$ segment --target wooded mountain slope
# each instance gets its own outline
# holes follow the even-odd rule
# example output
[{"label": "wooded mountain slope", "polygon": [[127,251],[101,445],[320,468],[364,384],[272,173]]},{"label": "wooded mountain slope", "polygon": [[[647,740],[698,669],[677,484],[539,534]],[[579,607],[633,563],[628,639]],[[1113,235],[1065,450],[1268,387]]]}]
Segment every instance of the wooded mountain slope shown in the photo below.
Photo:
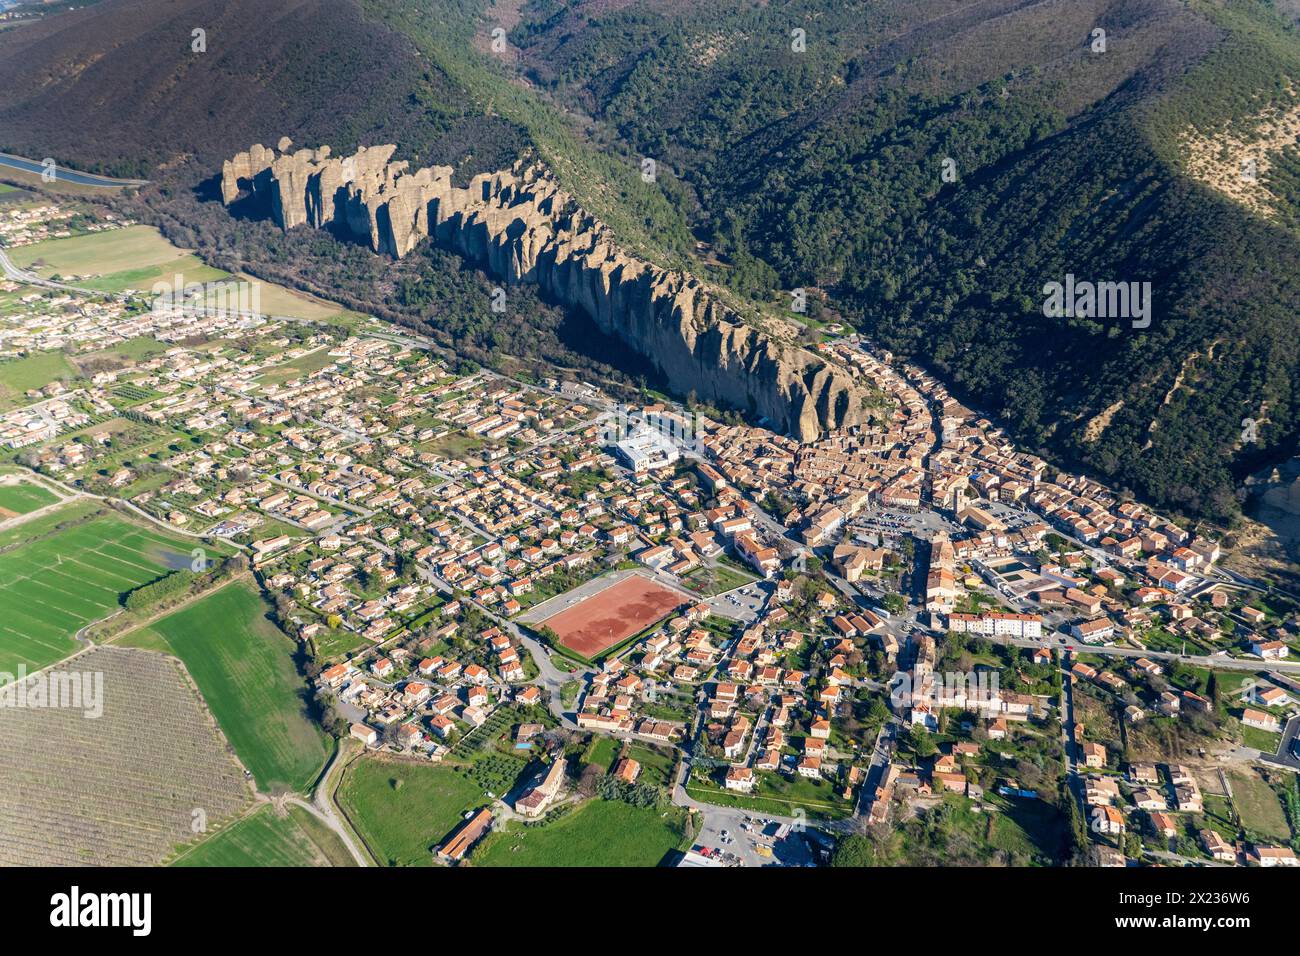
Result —
[{"label": "wooded mountain slope", "polygon": [[[499,323],[479,304],[480,277],[448,273],[445,255],[432,250],[382,269],[330,236],[273,236],[259,223],[231,221],[199,184],[236,150],[289,133],[300,146],[398,143],[397,159],[454,165],[461,177],[504,165],[529,148],[632,250],[707,277],[759,312],[784,308],[792,287],[814,288],[814,320],[839,315],[885,345],[933,368],[970,403],[1001,419],[1025,445],[1097,474],[1162,506],[1222,519],[1236,513],[1235,479],[1263,462],[1293,454],[1300,420],[1297,277],[1300,273],[1300,158],[1291,124],[1300,124],[1300,4],[1290,0],[800,0],[777,4],[740,0],[527,0],[523,4],[465,0],[111,0],[0,35],[0,148],[158,182],[140,198],[149,216],[211,257],[337,296],[389,318],[422,325],[484,360],[508,351],[574,368],[588,361],[561,336],[566,321],[540,303]],[[1120,317],[1045,318],[1043,285],[1066,279],[1151,283],[1153,314],[1146,329]],[[659,175],[648,185],[636,174],[643,157],[655,158]],[[207,29],[207,54],[190,52],[192,28]],[[506,28],[511,46],[493,52],[489,33]],[[1245,418],[1255,420],[1258,442],[1242,444]],[[1255,160],[1250,182],[1236,179],[1242,160]]]},{"label": "wooded mountain slope", "polygon": [[[1300,45],[1292,26],[1298,7],[1245,0],[901,0],[848,4],[805,0],[772,6],[727,0],[701,7],[662,0],[634,4],[530,2],[511,33],[529,80],[595,117],[634,153],[655,157],[684,183],[683,211],[733,287],[760,298],[791,287],[819,287],[854,325],[939,372],[973,405],[1003,420],[1021,440],[1059,461],[1071,461],[1169,507],[1224,518],[1235,512],[1234,479],[1264,458],[1293,450],[1300,408],[1295,391],[1300,157],[1292,135],[1262,157],[1257,178],[1272,204],[1260,215],[1188,170],[1199,149],[1235,177],[1241,150],[1261,139],[1261,117],[1300,105]],[[1152,282],[1153,322],[1144,330],[1121,318],[1045,318],[1042,287],[1069,274],[1092,281]],[[1257,420],[1258,444],[1241,445],[1244,418]],[[794,28],[805,29],[805,52],[791,49]]]}]

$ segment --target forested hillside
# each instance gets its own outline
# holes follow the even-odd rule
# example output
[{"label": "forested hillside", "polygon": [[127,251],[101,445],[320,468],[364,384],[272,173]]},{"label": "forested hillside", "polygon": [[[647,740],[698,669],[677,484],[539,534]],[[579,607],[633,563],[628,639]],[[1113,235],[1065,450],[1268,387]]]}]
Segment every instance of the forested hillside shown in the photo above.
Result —
[{"label": "forested hillside", "polygon": [[[488,314],[484,278],[433,249],[391,266],[327,235],[280,235],[264,223],[230,220],[206,182],[228,154],[288,133],[302,146],[397,142],[399,159],[455,165],[462,175],[502,166],[531,149],[554,168],[566,188],[641,255],[702,274],[757,310],[782,310],[793,287],[816,289],[813,302],[942,375],[968,403],[1001,419],[1022,442],[1059,462],[1082,467],[1160,505],[1225,520],[1236,513],[1235,478],[1294,449],[1300,418],[1296,321],[1300,247],[1300,5],[1293,0],[709,0],[523,0],[110,0],[0,34],[0,149],[156,182],[135,201],[143,214],[220,266],[249,269],[429,330],[482,362],[563,366],[633,383],[647,372],[607,341],[591,353],[591,331],[523,292],[519,310],[502,319]],[[1151,284],[1151,324],[1138,328],[1126,317],[1046,318],[1043,286],[1066,278]],[[1258,442],[1242,445],[1243,418],[1255,420]],[[206,29],[206,53],[191,51],[192,28]],[[657,164],[652,181],[638,175],[645,158]]]},{"label": "forested hillside", "polygon": [[[935,369],[973,405],[1001,418],[1021,440],[1060,461],[1073,462],[1167,506],[1224,519],[1235,513],[1234,478],[1259,460],[1294,447],[1299,408],[1291,383],[1295,376],[1300,158],[1292,135],[1257,168],[1268,208],[1255,210],[1189,172],[1191,132],[1204,136],[1217,164],[1236,173],[1235,141],[1242,148],[1261,138],[1259,117],[1300,104],[1300,43],[1291,27],[1295,12],[1252,0],[1018,0],[757,4],[724,1],[701,9],[670,2],[617,5],[530,0],[512,34],[529,79],[602,121],[631,152],[656,157],[680,177],[689,200],[681,205],[729,285],[760,298],[797,286],[819,287],[864,332]],[[1045,318],[1042,287],[1069,274],[1090,280],[1152,283],[1153,322],[1143,330],[1122,318]],[[1258,444],[1241,447],[1243,418],[1258,420]],[[805,51],[791,49],[794,28],[805,29]]]}]

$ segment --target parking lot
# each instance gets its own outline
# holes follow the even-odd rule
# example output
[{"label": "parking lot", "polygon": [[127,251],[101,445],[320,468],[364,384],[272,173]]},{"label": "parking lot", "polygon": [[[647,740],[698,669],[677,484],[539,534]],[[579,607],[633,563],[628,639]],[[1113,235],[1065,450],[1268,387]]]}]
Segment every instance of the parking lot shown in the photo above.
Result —
[{"label": "parking lot", "polygon": [[821,835],[796,825],[784,824],[758,814],[736,809],[709,808],[695,843],[722,851],[728,863],[744,866],[814,866],[816,858],[812,841]]},{"label": "parking lot", "polygon": [[768,582],[755,582],[711,598],[706,602],[712,612],[724,617],[744,623],[749,623],[756,619],[773,589]]}]

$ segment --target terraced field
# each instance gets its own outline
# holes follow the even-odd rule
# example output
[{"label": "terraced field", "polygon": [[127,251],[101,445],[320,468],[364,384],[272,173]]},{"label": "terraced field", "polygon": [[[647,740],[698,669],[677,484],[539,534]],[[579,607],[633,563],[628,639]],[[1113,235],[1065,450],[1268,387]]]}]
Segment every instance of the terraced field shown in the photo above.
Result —
[{"label": "terraced field", "polygon": [[270,805],[265,805],[177,858],[171,865],[185,867],[250,866],[281,867],[353,866],[354,862],[336,835],[304,809],[291,805],[283,815]]},{"label": "terraced field", "polygon": [[0,671],[15,672],[19,664],[33,670],[58,661],[76,649],[75,633],[87,624],[100,620],[118,608],[123,594],[189,561],[190,544],[106,513],[56,531],[57,526],[85,513],[83,508],[61,509],[10,530],[0,540]]},{"label": "terraced field", "polygon": [[198,809],[214,827],[237,816],[250,804],[251,792],[242,772],[195,691],[175,661],[147,651],[97,646],[54,669],[57,673],[102,674],[102,716],[89,720],[82,709],[0,707],[0,865],[155,865],[168,857],[176,845],[193,838],[191,824]]},{"label": "terraced field", "polygon": [[183,660],[232,745],[263,791],[304,790],[314,781],[329,755],[324,733],[304,714],[300,695],[306,686],[292,662],[293,642],[265,618],[269,607],[249,584],[240,581],[225,586],[144,628],[123,637],[119,643],[170,653]]}]

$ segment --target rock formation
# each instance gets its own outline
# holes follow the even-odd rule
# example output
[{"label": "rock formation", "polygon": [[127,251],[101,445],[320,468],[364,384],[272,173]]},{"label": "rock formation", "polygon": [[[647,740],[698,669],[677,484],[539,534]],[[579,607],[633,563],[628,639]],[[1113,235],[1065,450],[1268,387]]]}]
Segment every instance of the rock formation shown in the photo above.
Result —
[{"label": "rock formation", "polygon": [[813,440],[824,431],[866,420],[863,393],[845,370],[747,324],[693,275],[667,270],[622,253],[608,229],[559,188],[550,171],[534,163],[517,163],[513,169],[477,175],[464,190],[451,184],[452,168],[440,165],[411,172],[406,162],[390,162],[396,146],[363,147],[351,157],[332,158],[328,147],[281,154],[257,144],[222,165],[222,197],[228,205],[246,189],[269,197],[272,218],[282,227],[342,225],[378,253],[401,257],[427,237],[476,261],[507,284],[534,283],[559,302],[584,310],[600,328],[652,360],[681,394],[692,391],[712,403],[749,410],[804,440]]}]

